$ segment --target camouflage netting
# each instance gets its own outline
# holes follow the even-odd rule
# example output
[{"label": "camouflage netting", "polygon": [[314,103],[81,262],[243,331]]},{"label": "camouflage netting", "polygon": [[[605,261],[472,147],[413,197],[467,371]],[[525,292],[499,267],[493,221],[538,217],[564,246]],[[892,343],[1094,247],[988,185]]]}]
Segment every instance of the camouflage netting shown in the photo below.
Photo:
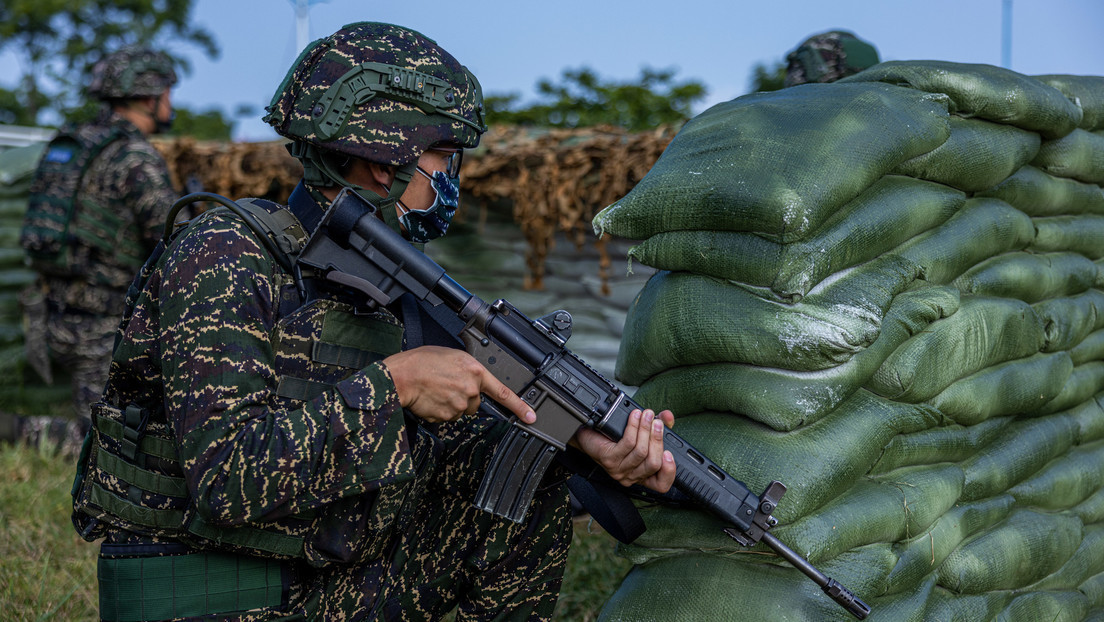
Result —
[{"label": "camouflage netting", "polygon": [[[713,107],[686,124],[641,183],[594,217],[595,231],[640,240],[629,257],[659,270],[641,290],[627,319],[616,372],[644,404],[676,411],[678,432],[757,492],[777,478],[790,488],[776,511],[778,537],[873,606],[872,620],[1104,620],[1104,207],[1104,77],[1027,76],[991,66],[932,62],[886,62],[838,83],[806,85],[747,96]],[[698,620],[702,619],[845,620],[853,618],[765,546],[744,549],[724,535],[714,518],[695,510],[646,507],[648,532],[620,551],[637,564],[601,612],[604,620]]]},{"label": "camouflage netting", "polygon": [[[466,154],[461,179],[463,205],[478,204],[482,209],[499,208],[511,211],[528,244],[529,288],[542,289],[545,263],[557,232],[564,232],[579,246],[590,237],[589,223],[597,211],[623,195],[643,178],[675,134],[671,128],[660,128],[652,132],[635,134],[611,126],[578,130],[531,130],[500,126],[487,132],[478,148]],[[288,155],[283,142],[253,143],[200,142],[186,139],[154,142],[168,162],[176,187],[182,187],[190,179],[198,181],[204,190],[233,198],[255,196],[279,200],[286,198],[303,172],[299,163]],[[605,272],[609,267],[602,240],[596,240],[604,262],[597,268]],[[461,210],[456,220],[479,218],[474,212]]]}]

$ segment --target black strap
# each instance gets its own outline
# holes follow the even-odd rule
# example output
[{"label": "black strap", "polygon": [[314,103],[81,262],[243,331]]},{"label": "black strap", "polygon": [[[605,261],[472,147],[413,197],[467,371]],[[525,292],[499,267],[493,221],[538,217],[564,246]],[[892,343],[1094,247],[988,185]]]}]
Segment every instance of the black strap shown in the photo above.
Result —
[{"label": "black strap", "polygon": [[560,452],[557,457],[558,462],[575,474],[567,480],[567,486],[572,494],[595,520],[612,536],[622,543],[630,544],[646,530],[646,526],[627,489],[614,480],[590,458],[580,451],[569,446],[566,451]]}]

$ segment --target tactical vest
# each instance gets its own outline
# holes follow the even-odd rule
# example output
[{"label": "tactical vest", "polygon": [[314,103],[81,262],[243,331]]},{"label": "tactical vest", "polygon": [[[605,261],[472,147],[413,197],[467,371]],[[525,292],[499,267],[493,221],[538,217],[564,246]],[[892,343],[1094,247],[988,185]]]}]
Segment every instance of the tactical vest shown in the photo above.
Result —
[{"label": "tactical vest", "polygon": [[[93,161],[108,145],[127,136],[128,132],[120,124],[108,122],[76,126],[64,126],[49,143],[40,161],[30,188],[29,200],[20,235],[20,243],[34,267],[44,273],[65,276],[78,275],[82,269],[75,260],[73,249],[77,244],[103,251],[135,255],[141,263],[142,249],[117,249],[115,240],[105,240],[93,231],[112,231],[117,229],[116,216],[102,206],[86,204],[79,196],[87,172]],[[78,213],[98,226],[76,228]]]},{"label": "tactical vest", "polygon": [[[92,408],[93,427],[85,441],[74,486],[74,524],[85,539],[91,541],[105,535],[104,523],[130,532],[178,541],[199,548],[212,548],[266,558],[303,558],[305,554],[302,530],[286,528],[280,531],[260,525],[227,528],[208,524],[192,507],[175,447],[173,431],[164,414],[135,404],[117,406],[100,402]],[[389,313],[359,314],[349,305],[326,298],[307,302],[293,295],[298,286],[287,272],[276,270],[280,305],[276,342],[278,371],[282,360],[308,361],[309,374],[282,373],[273,399],[279,408],[297,408],[351,374],[402,349],[403,326]],[[247,214],[243,219],[268,248],[284,255],[273,259],[290,267],[306,239],[300,222],[287,208],[262,200],[244,200],[237,203]],[[373,512],[398,514],[412,487],[400,484],[382,488],[373,503]],[[130,288],[123,328],[129,320],[143,284],[150,277],[169,240],[166,235]],[[368,526],[381,548],[394,524],[381,524]],[[306,335],[297,320],[307,316],[320,329]],[[303,514],[291,518],[305,529],[315,516]]]}]

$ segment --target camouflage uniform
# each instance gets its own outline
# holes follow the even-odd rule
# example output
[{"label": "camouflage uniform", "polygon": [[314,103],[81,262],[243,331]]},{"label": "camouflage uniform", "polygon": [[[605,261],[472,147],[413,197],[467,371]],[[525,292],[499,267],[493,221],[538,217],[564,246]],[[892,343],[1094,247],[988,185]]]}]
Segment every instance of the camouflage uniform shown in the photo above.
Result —
[{"label": "camouflage uniform", "polygon": [[[167,607],[161,617],[176,620],[220,619],[401,620],[438,619],[456,607],[460,619],[550,619],[559,592],[572,534],[564,473],[552,468],[523,522],[515,523],[475,508],[472,503],[486,464],[507,423],[477,414],[446,424],[426,424],[402,408],[384,358],[407,346],[408,309],[371,309],[350,293],[295,279],[240,218],[218,209],[199,216],[142,275],[143,288],[124,317],[103,400],[93,409],[94,425],[81,460],[73,521],[86,540],[102,539],[100,570],[101,607],[116,606],[124,561],[155,563],[158,557],[225,555],[231,569],[257,563],[265,596],[245,606]],[[411,51],[436,49],[435,43],[387,24],[351,25],[305,52],[299,61],[348,41],[382,46],[395,37],[414,38]],[[288,200],[296,221],[283,230],[301,243],[329,204],[311,183],[302,183]],[[124,585],[147,593],[189,589],[181,583],[143,574]],[[280,90],[300,91],[294,70]],[[475,147],[479,132],[473,131],[462,144]],[[256,202],[275,215],[283,208]]]},{"label": "camouflage uniform", "polygon": [[787,67],[784,85],[788,87],[811,82],[824,83],[832,82],[859,72],[879,62],[878,51],[871,45],[847,31],[831,31],[811,37],[787,55]]},{"label": "camouflage uniform", "polygon": [[[176,197],[166,162],[138,128],[106,106],[90,125],[62,128],[62,133],[79,133],[90,141],[110,140],[83,171],[74,166],[69,174],[74,178],[77,205],[69,225],[70,239],[64,266],[31,260],[39,275],[33,288],[22,295],[27,312],[26,339],[29,359],[49,383],[55,370],[70,376],[73,410],[68,416],[23,417],[19,423],[20,439],[32,444],[48,441],[74,456],[87,429],[90,405],[98,400],[106,380],[116,325],[122,312],[127,287],[160,236],[168,209]],[[136,62],[136,51],[124,50],[102,62],[95,71],[91,91],[103,99],[158,95],[176,81],[171,69],[127,74],[127,66]],[[74,187],[43,174],[41,165],[31,188],[32,198],[45,201],[68,201],[70,197],[56,196]]]}]

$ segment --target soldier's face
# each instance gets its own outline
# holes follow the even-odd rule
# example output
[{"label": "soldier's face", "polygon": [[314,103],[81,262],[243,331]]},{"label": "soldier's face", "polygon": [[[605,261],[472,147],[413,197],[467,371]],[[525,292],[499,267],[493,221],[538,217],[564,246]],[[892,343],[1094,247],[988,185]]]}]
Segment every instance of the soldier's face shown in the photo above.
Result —
[{"label": "soldier's face", "polygon": [[167,88],[157,100],[154,115],[155,119],[162,123],[169,123],[172,119],[171,91]]}]

